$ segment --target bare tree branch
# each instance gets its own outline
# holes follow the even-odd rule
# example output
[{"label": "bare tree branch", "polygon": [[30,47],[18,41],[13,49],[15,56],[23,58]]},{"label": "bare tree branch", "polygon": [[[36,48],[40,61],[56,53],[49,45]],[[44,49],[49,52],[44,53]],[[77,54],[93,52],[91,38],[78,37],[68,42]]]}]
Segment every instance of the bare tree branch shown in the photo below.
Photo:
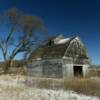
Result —
[{"label": "bare tree branch", "polygon": [[[4,61],[8,61],[7,66],[6,64],[5,70],[7,70],[10,66],[12,61],[16,55],[22,52],[24,52],[28,54],[29,53],[31,52],[28,52],[34,48],[32,47],[34,47],[40,43],[38,42],[42,40],[45,39],[41,37],[44,35],[44,37],[47,33],[47,31],[43,23],[40,18],[39,18],[35,16],[27,15],[23,13],[21,13],[18,9],[14,8],[7,10],[6,17],[5,21],[8,22],[6,21],[10,22],[9,25],[10,26],[11,26],[10,32],[8,32],[8,34],[6,38],[4,39],[0,39],[0,47],[4,60]],[[8,53],[8,52],[10,48],[10,46],[14,46],[12,48],[13,50]],[[19,28],[20,32],[19,31],[16,36],[16,33]],[[12,40],[14,39],[13,44],[15,45],[12,45]],[[36,37],[38,37],[39,36],[38,40]],[[37,34],[40,33],[42,34]]]}]

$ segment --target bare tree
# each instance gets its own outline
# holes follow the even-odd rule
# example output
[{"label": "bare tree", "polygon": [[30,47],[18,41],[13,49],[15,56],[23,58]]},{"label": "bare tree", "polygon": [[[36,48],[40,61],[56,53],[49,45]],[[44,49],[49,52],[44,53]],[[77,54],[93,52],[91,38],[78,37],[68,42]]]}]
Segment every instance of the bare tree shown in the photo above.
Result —
[{"label": "bare tree", "polygon": [[[12,8],[8,10],[1,19],[3,20],[4,18],[4,23],[8,22],[8,27],[9,31],[5,37],[6,38],[1,38],[0,41],[0,46],[3,58],[3,59],[6,63],[6,65],[4,69],[4,73],[7,73],[9,68],[12,64],[12,62],[16,55],[23,52],[24,53],[28,54],[30,51],[31,50],[40,43],[40,41],[44,39],[43,35],[44,36],[45,36],[46,30],[44,26],[42,21],[37,17],[35,16],[27,15],[21,12],[17,9],[16,8]],[[10,53],[9,53],[9,49],[10,49],[12,48],[12,50],[10,50]]]}]

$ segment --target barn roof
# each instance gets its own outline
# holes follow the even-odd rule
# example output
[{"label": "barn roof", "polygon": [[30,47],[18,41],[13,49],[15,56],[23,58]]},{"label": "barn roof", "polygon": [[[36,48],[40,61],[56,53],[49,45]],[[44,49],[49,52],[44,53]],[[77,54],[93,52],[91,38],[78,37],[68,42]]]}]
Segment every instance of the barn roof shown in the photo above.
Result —
[{"label": "barn roof", "polygon": [[46,43],[35,50],[33,51],[29,58],[34,59],[41,58],[45,59],[46,58],[59,58],[63,57],[65,53],[71,42],[72,41],[76,40],[75,39],[81,42],[79,38],[80,37],[75,37],[65,38],[61,35],[59,35],[59,36],[48,39],[48,41]]},{"label": "barn roof", "polygon": [[[55,58],[59,58],[63,57],[63,56],[71,41],[72,40],[76,37],[66,38],[62,37],[64,36],[59,35],[58,37],[52,37],[48,39],[48,43],[47,41],[46,44],[41,46],[32,52],[32,53],[29,58],[34,58],[32,59],[41,58],[53,58],[51,57]],[[54,44],[54,40],[58,39],[59,38],[62,40],[58,42],[56,42]]]}]

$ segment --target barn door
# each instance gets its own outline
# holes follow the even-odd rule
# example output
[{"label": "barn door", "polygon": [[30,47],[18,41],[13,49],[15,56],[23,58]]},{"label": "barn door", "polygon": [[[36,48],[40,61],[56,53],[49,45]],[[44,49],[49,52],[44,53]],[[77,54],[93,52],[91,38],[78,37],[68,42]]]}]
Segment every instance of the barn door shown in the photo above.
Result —
[{"label": "barn door", "polygon": [[82,77],[83,75],[83,70],[82,66],[74,66],[73,70],[74,68],[74,76],[79,77],[79,76]]}]

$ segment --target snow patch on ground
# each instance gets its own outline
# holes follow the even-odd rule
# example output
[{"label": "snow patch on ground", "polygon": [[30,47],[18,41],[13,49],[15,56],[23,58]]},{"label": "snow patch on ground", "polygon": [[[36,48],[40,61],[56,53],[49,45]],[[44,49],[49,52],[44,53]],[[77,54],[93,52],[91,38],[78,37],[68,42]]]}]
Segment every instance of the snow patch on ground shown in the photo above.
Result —
[{"label": "snow patch on ground", "polygon": [[0,100],[99,100],[99,98],[98,97],[86,96],[81,94],[77,94],[77,93],[72,91],[56,90],[44,89],[40,89],[33,87],[29,87],[24,84],[24,82],[26,78],[27,77],[21,76],[1,76],[0,79]]}]

